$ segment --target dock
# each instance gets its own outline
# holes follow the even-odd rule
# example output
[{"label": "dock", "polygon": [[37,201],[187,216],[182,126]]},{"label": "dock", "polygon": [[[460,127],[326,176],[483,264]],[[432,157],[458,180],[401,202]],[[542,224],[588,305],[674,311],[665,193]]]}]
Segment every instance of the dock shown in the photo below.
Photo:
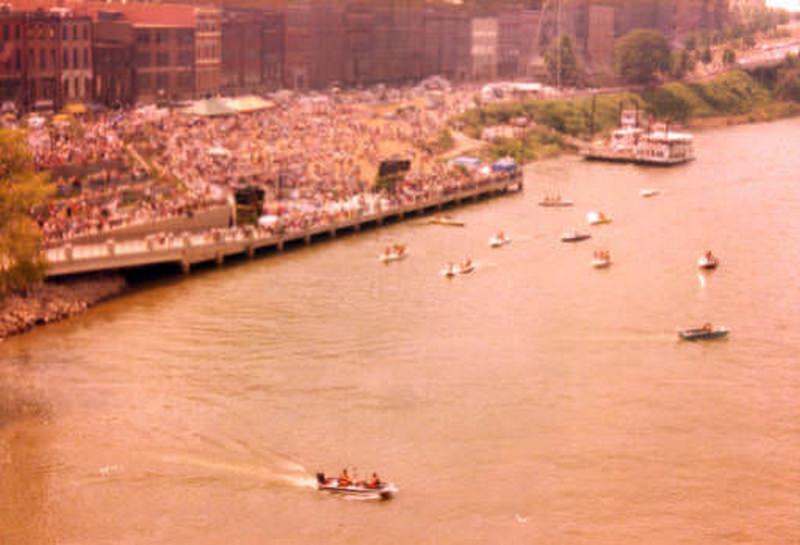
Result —
[{"label": "dock", "polygon": [[253,257],[260,251],[281,251],[291,244],[310,244],[315,241],[334,238],[339,233],[356,232],[366,228],[376,227],[411,216],[417,216],[435,212],[447,207],[491,197],[517,192],[523,189],[522,174],[478,185],[456,192],[446,193],[424,200],[371,213],[364,213],[333,223],[315,225],[305,229],[288,230],[278,234],[263,231],[253,226],[211,230],[206,232],[159,236],[151,235],[143,238],[119,241],[110,238],[104,242],[88,244],[67,244],[44,251],[47,262],[46,277],[51,278],[107,271],[119,271],[161,265],[174,265],[187,274],[194,266],[206,263],[223,264],[226,259],[241,256]]}]

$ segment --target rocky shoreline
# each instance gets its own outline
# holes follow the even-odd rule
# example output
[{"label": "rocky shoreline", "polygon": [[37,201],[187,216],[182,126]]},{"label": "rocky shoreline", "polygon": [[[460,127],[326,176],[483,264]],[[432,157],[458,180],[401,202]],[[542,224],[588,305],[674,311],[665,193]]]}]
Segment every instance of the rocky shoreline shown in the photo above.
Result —
[{"label": "rocky shoreline", "polygon": [[33,288],[26,294],[13,294],[0,301],[0,341],[8,337],[26,332],[35,327],[63,320],[81,313],[94,305],[124,292],[128,286],[126,279],[120,275],[97,275],[58,282],[46,282]]}]

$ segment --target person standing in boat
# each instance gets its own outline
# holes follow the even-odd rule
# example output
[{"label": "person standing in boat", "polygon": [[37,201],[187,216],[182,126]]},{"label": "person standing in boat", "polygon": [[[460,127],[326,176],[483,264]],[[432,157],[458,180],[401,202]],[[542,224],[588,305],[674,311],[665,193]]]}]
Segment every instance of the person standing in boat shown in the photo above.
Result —
[{"label": "person standing in boat", "polygon": [[376,489],[381,487],[382,483],[377,473],[373,472],[371,479],[367,482],[367,487],[370,488]]}]

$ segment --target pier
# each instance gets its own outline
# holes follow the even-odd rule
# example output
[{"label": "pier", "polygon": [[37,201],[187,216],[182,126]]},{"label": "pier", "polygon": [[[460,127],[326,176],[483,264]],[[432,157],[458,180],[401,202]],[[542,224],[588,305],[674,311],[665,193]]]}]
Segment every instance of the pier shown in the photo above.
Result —
[{"label": "pier", "polygon": [[523,187],[522,174],[405,205],[360,215],[336,222],[316,225],[300,230],[292,230],[277,234],[264,232],[253,226],[196,233],[171,234],[162,237],[150,236],[138,239],[115,241],[112,237],[102,243],[66,245],[46,250],[47,265],[46,276],[51,278],[105,271],[132,269],[157,265],[174,265],[187,274],[196,265],[207,263],[223,264],[226,259],[239,256],[254,257],[257,252],[268,250],[282,251],[289,244],[309,244],[317,240],[333,238],[340,232],[354,232],[415,216],[436,212],[446,207],[490,197],[521,191]]}]

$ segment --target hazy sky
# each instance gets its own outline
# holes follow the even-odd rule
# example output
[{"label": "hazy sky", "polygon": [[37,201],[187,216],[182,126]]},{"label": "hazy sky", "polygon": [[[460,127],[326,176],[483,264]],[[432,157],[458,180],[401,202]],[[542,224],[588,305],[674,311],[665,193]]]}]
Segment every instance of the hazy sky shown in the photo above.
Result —
[{"label": "hazy sky", "polygon": [[771,7],[782,8],[795,11],[800,11],[800,0],[767,0],[767,5]]}]

